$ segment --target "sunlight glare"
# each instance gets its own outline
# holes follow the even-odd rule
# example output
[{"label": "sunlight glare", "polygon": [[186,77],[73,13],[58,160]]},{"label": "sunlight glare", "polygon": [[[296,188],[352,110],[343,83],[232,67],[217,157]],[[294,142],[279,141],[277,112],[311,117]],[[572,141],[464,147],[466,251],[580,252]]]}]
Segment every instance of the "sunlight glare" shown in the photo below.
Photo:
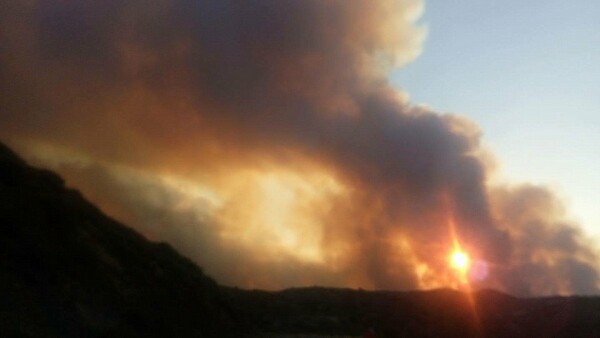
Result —
[{"label": "sunlight glare", "polygon": [[462,272],[466,271],[468,269],[470,261],[468,256],[465,252],[459,251],[457,251],[452,254],[451,261],[452,267]]}]

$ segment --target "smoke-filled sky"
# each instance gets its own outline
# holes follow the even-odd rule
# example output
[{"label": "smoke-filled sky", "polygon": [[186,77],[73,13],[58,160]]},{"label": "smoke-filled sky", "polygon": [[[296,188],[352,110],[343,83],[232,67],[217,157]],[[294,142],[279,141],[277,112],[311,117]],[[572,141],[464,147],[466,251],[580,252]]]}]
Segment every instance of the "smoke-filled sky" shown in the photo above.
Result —
[{"label": "smoke-filled sky", "polygon": [[580,220],[586,230],[600,239],[600,214],[597,210],[598,192],[600,188],[600,113],[600,2],[593,0],[547,0],[542,2],[513,0],[495,1],[457,0],[453,1],[428,1],[421,20],[428,28],[428,35],[423,47],[424,53],[412,63],[395,71],[391,76],[392,82],[408,91],[413,102],[426,104],[440,110],[458,112],[475,119],[485,133],[484,143],[492,147],[501,164],[503,175],[515,179],[551,184],[567,202],[570,214]]},{"label": "smoke-filled sky", "polygon": [[457,244],[469,254],[473,263],[467,279],[475,287],[490,287],[521,295],[598,293],[599,263],[596,247],[569,217],[560,199],[546,186],[494,180],[503,161],[486,147],[480,126],[463,115],[437,112],[413,100],[389,74],[414,62],[425,52],[428,30],[420,20],[425,4],[418,0],[305,0],[247,0],[57,1],[13,1],[0,6],[0,137],[36,164],[57,170],[67,181],[112,216],[134,227],[150,239],[169,242],[225,285],[274,289],[293,286],[318,285],[390,289],[460,287],[464,279],[447,262]]}]

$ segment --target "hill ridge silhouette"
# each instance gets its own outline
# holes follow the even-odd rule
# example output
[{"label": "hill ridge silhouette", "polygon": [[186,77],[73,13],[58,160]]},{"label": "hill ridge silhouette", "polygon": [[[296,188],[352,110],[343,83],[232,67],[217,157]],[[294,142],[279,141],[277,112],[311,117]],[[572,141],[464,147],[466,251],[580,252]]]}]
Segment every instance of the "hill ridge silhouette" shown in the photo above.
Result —
[{"label": "hill ridge silhouette", "polygon": [[372,291],[315,286],[285,289],[280,291],[247,290],[219,285],[191,261],[180,255],[167,243],[152,243],[133,230],[105,215],[77,191],[66,187],[63,179],[50,171],[32,167],[0,142],[0,312],[0,337],[303,337],[359,337],[369,327],[375,328],[378,337],[600,337],[600,297],[550,297],[521,299],[489,288],[469,294],[447,288],[415,291]]},{"label": "hill ridge silhouette", "polygon": [[181,256],[166,243],[151,243],[135,232],[105,215],[76,191],[65,187],[62,179],[50,171],[30,167],[5,145],[0,144],[0,288],[3,292],[0,308],[0,337],[82,337],[97,336],[162,337],[170,335],[208,337],[239,337],[242,333],[240,325],[221,298],[218,285],[189,260]]}]

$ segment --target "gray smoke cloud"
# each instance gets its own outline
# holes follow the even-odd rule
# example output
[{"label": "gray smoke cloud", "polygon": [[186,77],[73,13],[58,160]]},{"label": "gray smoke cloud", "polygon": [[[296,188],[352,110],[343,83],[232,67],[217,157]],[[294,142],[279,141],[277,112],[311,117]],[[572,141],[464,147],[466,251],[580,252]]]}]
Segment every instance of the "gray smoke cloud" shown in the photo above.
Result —
[{"label": "gray smoke cloud", "polygon": [[168,241],[224,283],[249,287],[272,288],[314,284],[389,289],[403,289],[458,285],[456,273],[447,264],[456,236],[462,247],[487,270],[473,282],[476,286],[496,288],[518,294],[597,293],[598,283],[597,255],[577,226],[569,222],[552,193],[543,187],[488,187],[487,178],[491,166],[480,144],[481,133],[473,123],[464,118],[409,105],[406,95],[391,87],[385,78],[388,71],[418,57],[426,31],[417,23],[423,4],[417,0],[353,1],[197,1],[177,0],[92,2],[94,1],[16,1],[0,7],[0,102],[0,135],[37,163],[55,169],[111,215],[131,225],[151,239]]}]

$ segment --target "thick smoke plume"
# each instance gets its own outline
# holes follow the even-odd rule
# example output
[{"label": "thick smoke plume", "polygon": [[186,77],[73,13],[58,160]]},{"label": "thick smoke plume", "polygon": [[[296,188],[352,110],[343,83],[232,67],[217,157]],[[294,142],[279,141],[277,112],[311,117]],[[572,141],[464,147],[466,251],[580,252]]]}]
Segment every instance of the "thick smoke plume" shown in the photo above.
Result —
[{"label": "thick smoke plume", "polygon": [[57,170],[111,215],[132,225],[151,239],[168,241],[224,283],[247,287],[274,288],[312,284],[390,289],[401,289],[457,286],[458,280],[446,261],[457,238],[481,269],[472,283],[520,294],[591,293],[598,292],[598,257],[578,228],[567,221],[559,203],[546,188],[529,186],[489,187],[487,182],[491,166],[481,146],[479,128],[463,117],[438,113],[408,104],[407,96],[388,85],[387,72],[416,58],[426,33],[417,23],[423,4],[417,0],[332,0],[320,1],[254,0],[52,1],[12,1],[0,6],[0,135],[37,162]]}]

